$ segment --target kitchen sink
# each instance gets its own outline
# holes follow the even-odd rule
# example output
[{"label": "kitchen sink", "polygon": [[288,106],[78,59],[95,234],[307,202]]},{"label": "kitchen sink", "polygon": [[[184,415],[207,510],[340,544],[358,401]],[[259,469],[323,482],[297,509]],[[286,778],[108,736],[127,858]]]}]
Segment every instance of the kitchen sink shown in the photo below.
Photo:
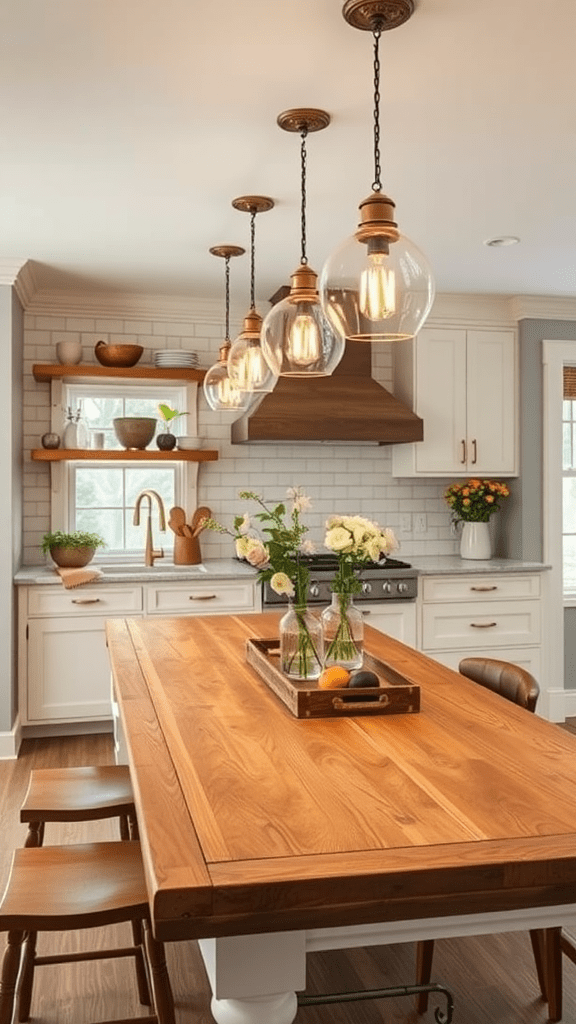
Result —
[{"label": "kitchen sink", "polygon": [[148,566],[141,564],[133,564],[99,565],[94,564],[94,568],[98,568],[107,576],[115,576],[122,577],[130,575],[146,575],[155,576],[163,574],[175,575],[176,574],[205,574],[209,571],[203,564],[191,565],[176,565],[170,562],[164,563],[161,559],[153,566]]}]

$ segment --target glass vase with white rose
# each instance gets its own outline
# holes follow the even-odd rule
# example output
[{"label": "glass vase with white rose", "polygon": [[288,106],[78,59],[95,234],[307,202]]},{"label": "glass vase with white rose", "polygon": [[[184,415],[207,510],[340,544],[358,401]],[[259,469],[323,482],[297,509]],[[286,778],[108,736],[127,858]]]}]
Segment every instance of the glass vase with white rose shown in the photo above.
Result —
[{"label": "glass vase with white rose", "polygon": [[363,563],[379,561],[382,556],[396,549],[398,545],[393,531],[387,527],[383,529],[372,521],[360,516],[345,516],[333,515],[326,522],[325,546],[337,556],[338,568],[331,587],[333,593],[331,606],[322,613],[325,653],[324,666],[340,665],[350,670],[358,669],[363,663],[364,629],[362,613],[354,606],[354,595],[362,592],[362,583],[359,575]]},{"label": "glass vase with white rose", "polygon": [[[307,608],[307,600],[310,572],[302,557],[313,552],[314,545],[304,538],[309,529],[301,521],[301,513],[311,507],[310,498],[298,487],[290,487],[287,492],[290,505],[289,513],[284,502],[271,506],[257,493],[250,491],[240,491],[240,498],[255,501],[260,509],[251,516],[248,512],[235,518],[233,532],[210,519],[204,523],[207,528],[231,535],[234,539],[237,556],[246,560],[257,569],[259,581],[268,581],[274,592],[288,596],[289,610],[280,621],[280,659],[282,671],[293,679],[316,680],[322,671],[323,659],[322,625],[320,619]],[[267,536],[263,541],[252,523],[257,519],[259,530]]]}]

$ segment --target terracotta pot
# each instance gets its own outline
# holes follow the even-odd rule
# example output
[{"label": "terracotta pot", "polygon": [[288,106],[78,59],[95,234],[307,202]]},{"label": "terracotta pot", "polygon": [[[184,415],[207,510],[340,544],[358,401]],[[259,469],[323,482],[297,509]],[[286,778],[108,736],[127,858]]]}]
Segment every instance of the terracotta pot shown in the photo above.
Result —
[{"label": "terracotta pot", "polygon": [[113,424],[117,439],[127,449],[135,449],[140,450],[145,449],[152,439],[155,431],[157,422],[155,418],[141,417],[122,417],[113,419]]},{"label": "terracotta pot", "polygon": [[57,546],[52,546],[50,549],[50,554],[53,560],[59,567],[66,568],[81,568],[88,564],[94,556],[96,548],[88,547],[69,548]]}]

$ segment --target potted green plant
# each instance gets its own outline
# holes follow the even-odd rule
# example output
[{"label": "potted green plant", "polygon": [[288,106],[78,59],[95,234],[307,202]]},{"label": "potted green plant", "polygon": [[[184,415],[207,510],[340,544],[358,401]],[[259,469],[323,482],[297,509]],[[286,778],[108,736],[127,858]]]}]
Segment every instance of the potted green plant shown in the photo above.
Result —
[{"label": "potted green plant", "polygon": [[59,531],[45,533],[42,542],[42,550],[45,554],[49,552],[52,559],[59,567],[68,568],[79,568],[88,564],[92,559],[98,547],[105,546],[105,541],[99,534],[82,531],[67,533]]},{"label": "potted green plant", "polygon": [[158,408],[160,416],[165,426],[165,431],[157,435],[156,440],[157,445],[160,450],[172,450],[176,444],[176,438],[172,432],[172,426],[176,418],[187,415],[187,413],[178,411],[163,403],[159,403]]}]

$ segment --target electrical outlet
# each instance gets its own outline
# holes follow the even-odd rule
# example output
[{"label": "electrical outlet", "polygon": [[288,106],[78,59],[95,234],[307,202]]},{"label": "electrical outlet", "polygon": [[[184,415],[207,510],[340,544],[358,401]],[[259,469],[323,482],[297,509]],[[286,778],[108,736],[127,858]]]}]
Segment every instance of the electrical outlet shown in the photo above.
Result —
[{"label": "electrical outlet", "polygon": [[403,534],[410,534],[412,531],[412,516],[409,512],[405,514],[401,514],[400,519],[400,532]]},{"label": "electrical outlet", "polygon": [[427,517],[425,513],[415,513],[414,516],[414,534],[423,534],[427,532]]}]

